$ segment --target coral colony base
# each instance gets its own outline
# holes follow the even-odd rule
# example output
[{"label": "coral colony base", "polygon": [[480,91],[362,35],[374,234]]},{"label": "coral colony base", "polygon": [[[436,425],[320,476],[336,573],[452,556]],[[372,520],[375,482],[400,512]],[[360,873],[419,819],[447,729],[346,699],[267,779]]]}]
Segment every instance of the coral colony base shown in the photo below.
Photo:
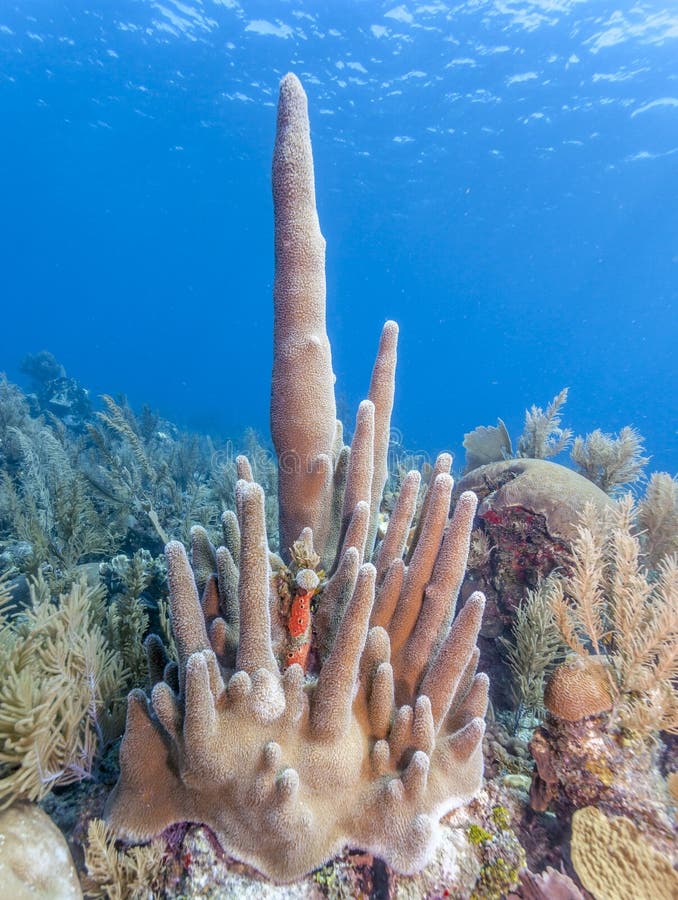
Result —
[{"label": "coral colony base", "polygon": [[405,478],[386,531],[375,550],[380,503],[387,476],[387,452],[396,360],[397,325],[385,323],[367,399],[360,404],[351,447],[345,446],[336,413],[331,354],[325,323],[324,241],[318,223],[306,97],[298,79],[290,73],[281,82],[273,170],[275,220],[274,355],[271,402],[271,426],[279,464],[279,531],[284,561],[268,550],[263,495],[244,456],[238,459],[237,514],[224,514],[224,546],[215,549],[199,526],[192,532],[192,568],[181,542],[167,544],[172,627],[179,660],[169,662],[158,638],[146,641],[153,686],[150,699],[139,689],[129,695],[126,731],[120,753],[121,776],[108,804],[107,820],[119,835],[134,841],[147,841],[174,823],[193,820],[210,826],[228,853],[281,883],[297,879],[351,845],[378,855],[401,874],[419,871],[433,855],[441,815],[469,801],[482,784],[482,747],[489,680],[477,671],[476,641],[484,605],[483,594],[473,593],[455,618],[456,601],[465,570],[477,497],[471,492],[462,493],[449,520],[452,485],[449,454],[439,456],[419,517],[414,521],[420,474],[412,470]]}]

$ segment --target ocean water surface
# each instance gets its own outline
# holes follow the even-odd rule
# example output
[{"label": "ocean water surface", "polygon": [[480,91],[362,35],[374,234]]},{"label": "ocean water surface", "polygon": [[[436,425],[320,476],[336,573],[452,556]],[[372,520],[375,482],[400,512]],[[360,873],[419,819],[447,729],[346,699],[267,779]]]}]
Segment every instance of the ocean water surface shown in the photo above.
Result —
[{"label": "ocean water surface", "polygon": [[400,363],[394,420],[404,447],[425,452],[460,448],[464,432],[502,417],[517,435],[526,406],[545,403],[565,385],[571,390],[563,421],[579,433],[635,425],[645,437],[653,469],[678,469],[676,330],[678,287],[678,7],[667,0],[472,0],[460,3],[359,0],[123,0],[54,2],[0,0],[0,104],[4,126],[0,147],[2,280],[1,370],[18,382],[24,355],[47,348],[92,394],[124,392],[135,407],[146,401],[182,426],[229,436],[251,424],[266,435],[271,354],[273,252],[270,171],[278,81],[289,70],[300,76],[309,98],[321,227],[327,240],[328,321],[341,408],[349,423],[366,388],[381,323],[394,317],[401,325]]}]

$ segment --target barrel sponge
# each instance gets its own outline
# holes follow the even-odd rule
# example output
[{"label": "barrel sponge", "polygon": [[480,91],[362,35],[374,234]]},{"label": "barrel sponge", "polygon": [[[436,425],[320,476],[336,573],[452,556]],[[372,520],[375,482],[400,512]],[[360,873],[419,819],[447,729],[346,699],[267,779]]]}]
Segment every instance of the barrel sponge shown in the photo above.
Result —
[{"label": "barrel sponge", "polygon": [[678,895],[678,875],[673,868],[670,860],[653,849],[630,820],[622,817],[608,819],[598,808],[590,806],[576,811],[572,821],[571,858],[576,873],[585,888],[598,900],[674,900]]},{"label": "barrel sponge", "polygon": [[546,686],[544,700],[547,710],[555,717],[573,722],[609,711],[613,701],[611,689],[610,675],[606,664],[596,657],[578,657],[560,664],[552,674]]}]

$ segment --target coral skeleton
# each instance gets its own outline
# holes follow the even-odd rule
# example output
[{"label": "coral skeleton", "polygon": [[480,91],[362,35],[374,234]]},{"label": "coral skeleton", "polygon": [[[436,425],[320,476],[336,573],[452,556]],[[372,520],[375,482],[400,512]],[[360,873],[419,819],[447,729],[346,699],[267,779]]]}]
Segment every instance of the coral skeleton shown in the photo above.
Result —
[{"label": "coral skeleton", "polygon": [[351,447],[344,446],[335,403],[330,348],[325,326],[324,243],[317,220],[306,97],[296,76],[287,75],[281,83],[273,173],[276,265],[274,361],[271,408],[272,431],[279,462],[280,546],[286,561],[269,552],[263,489],[254,481],[247,459],[239,458],[235,513],[224,516],[224,546],[215,550],[203,528],[192,529],[192,566],[181,542],[167,544],[171,618],[178,659],[168,662],[158,637],[146,641],[153,686],[150,699],[140,690],[129,695],[126,733],[120,751],[121,777],[108,803],[107,820],[116,833],[136,842],[149,840],[174,823],[193,820],[210,826],[227,852],[279,883],[296,880],[351,845],[379,856],[400,873],[414,873],[426,865],[435,850],[441,816],[471,799],[482,784],[482,748],[488,679],[477,672],[476,642],[484,605],[483,594],[474,593],[455,616],[477,501],[471,491],[462,494],[449,518],[453,482],[447,453],[438,458],[418,521],[414,522],[421,479],[415,470],[406,475],[383,537],[374,551],[381,499],[387,477],[386,461],[395,372],[397,325],[388,321],[384,327],[367,400],[360,404]]}]

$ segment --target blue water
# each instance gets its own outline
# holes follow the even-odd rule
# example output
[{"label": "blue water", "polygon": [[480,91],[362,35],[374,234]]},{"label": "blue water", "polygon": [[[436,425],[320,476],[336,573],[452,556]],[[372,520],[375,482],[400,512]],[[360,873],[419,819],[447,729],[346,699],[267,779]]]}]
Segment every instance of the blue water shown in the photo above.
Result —
[{"label": "blue water", "polygon": [[73,376],[96,393],[121,391],[183,425],[217,434],[236,434],[248,424],[267,431],[271,357],[272,213],[269,178],[278,80],[289,69],[300,76],[309,96],[321,227],[327,239],[328,318],[341,408],[353,413],[367,386],[381,323],[395,317],[402,327],[395,423],[408,449],[459,451],[464,432],[502,416],[517,435],[526,405],[546,403],[564,385],[571,389],[563,421],[578,433],[633,424],[645,435],[653,469],[678,470],[676,301],[678,297],[678,7],[669,0],[521,0],[438,2],[163,0],[159,2],[0,0],[0,140],[2,295],[0,369],[20,382],[20,361],[26,353],[49,348]]}]

